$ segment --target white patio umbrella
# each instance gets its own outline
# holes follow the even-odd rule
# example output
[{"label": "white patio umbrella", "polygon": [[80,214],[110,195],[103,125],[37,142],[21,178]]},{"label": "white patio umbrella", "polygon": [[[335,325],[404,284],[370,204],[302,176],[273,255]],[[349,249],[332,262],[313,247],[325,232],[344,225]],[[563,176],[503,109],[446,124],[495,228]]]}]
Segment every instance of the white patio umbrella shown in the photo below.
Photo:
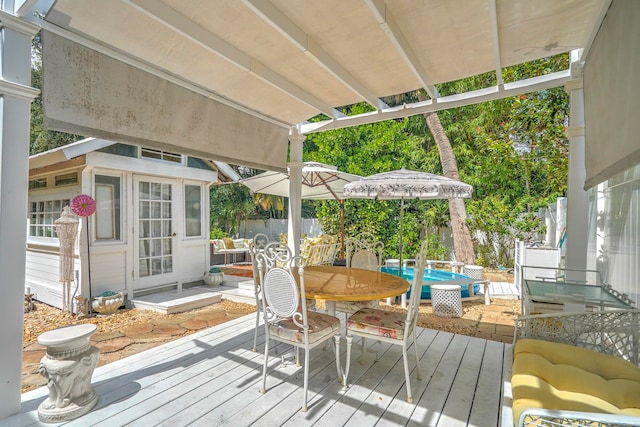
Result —
[{"label": "white patio umbrella", "polygon": [[[336,166],[315,162],[305,162],[302,168],[302,177],[301,198],[307,200],[336,200],[340,203],[342,246],[344,252],[344,203],[343,188],[349,183],[361,179],[360,176],[338,171]],[[255,193],[270,194],[289,198],[289,174],[278,172],[268,171],[252,177],[246,178],[239,181]]]},{"label": "white patio umbrella", "polygon": [[402,229],[404,205],[404,199],[418,199],[422,200],[431,199],[471,198],[472,193],[472,186],[463,182],[439,175],[423,172],[408,170],[403,167],[399,170],[375,174],[345,185],[343,194],[345,198],[360,198],[384,200],[401,199],[399,258],[399,272],[402,276],[402,257],[403,245],[402,240],[403,234]]}]

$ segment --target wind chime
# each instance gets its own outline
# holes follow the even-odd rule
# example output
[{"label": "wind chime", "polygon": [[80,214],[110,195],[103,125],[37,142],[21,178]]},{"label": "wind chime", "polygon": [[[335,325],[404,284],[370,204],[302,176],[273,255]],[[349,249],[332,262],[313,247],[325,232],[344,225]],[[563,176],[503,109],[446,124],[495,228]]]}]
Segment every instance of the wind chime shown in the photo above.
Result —
[{"label": "wind chime", "polygon": [[62,282],[63,291],[62,300],[62,310],[72,312],[72,304],[70,296],[70,287],[71,283],[74,279],[75,268],[74,264],[74,255],[75,241],[77,236],[79,220],[71,211],[70,206],[65,206],[61,215],[55,222],[55,230],[60,243],[59,246],[59,281]]}]

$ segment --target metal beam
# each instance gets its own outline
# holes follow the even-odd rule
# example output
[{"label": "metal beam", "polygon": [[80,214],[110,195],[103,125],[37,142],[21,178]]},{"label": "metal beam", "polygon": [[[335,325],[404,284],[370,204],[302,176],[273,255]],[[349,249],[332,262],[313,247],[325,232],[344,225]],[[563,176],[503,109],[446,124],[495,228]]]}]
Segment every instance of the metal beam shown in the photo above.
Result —
[{"label": "metal beam", "polygon": [[352,75],[345,69],[326,52],[321,48],[319,44],[292,21],[274,5],[269,0],[244,0],[245,4],[257,14],[313,60],[360,97],[378,110],[389,107],[373,94],[370,90],[365,87]]},{"label": "metal beam", "polygon": [[127,0],[130,4],[149,16],[198,44],[281,91],[314,109],[319,111],[331,117],[339,117],[343,115],[329,105],[272,70],[264,64],[228,43],[221,38],[200,26],[164,3],[153,0]]},{"label": "metal beam", "polygon": [[378,22],[408,66],[431,98],[436,101],[439,95],[437,89],[426,71],[422,66],[417,56],[409,43],[406,39],[400,27],[392,14],[387,8],[384,0],[367,0],[368,5]]},{"label": "metal beam", "polygon": [[563,86],[570,78],[570,69],[559,72],[553,73],[516,82],[503,84],[503,87],[495,86],[479,90],[438,98],[437,103],[430,100],[390,108],[380,111],[367,113],[314,123],[304,123],[299,126],[302,133],[307,134],[365,124],[405,117],[485,102],[556,87]]}]

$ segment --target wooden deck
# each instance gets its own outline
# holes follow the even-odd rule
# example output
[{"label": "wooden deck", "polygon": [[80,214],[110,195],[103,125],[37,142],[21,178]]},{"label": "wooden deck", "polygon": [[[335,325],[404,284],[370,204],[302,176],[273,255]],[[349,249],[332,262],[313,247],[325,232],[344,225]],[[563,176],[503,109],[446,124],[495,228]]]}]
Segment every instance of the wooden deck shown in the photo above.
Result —
[{"label": "wooden deck", "polygon": [[[373,356],[368,353],[366,363],[360,364],[354,358],[349,377],[350,388],[345,392],[337,381],[333,350],[319,348],[311,352],[308,413],[300,412],[303,375],[293,362],[283,368],[277,355],[288,351],[288,347],[279,344],[271,353],[271,367],[267,380],[267,394],[259,394],[263,354],[252,352],[255,313],[95,369],[92,382],[99,395],[98,404],[90,413],[63,425],[72,426],[208,426],[224,424],[232,426],[305,426],[309,425],[326,426],[348,425],[361,427],[377,425],[440,426],[481,426],[494,427],[500,425],[500,408],[503,379],[503,359],[508,357],[510,346],[502,343],[427,329],[418,329],[423,380],[418,381],[412,373],[413,404],[407,404],[401,348],[375,342],[381,360],[373,364]],[[0,421],[0,425],[17,426],[40,425],[36,409],[48,392],[45,386],[22,395],[22,413]],[[344,364],[346,346],[343,342],[341,349]],[[354,356],[359,355],[358,346],[354,345]],[[408,356],[413,364],[413,348]]]}]

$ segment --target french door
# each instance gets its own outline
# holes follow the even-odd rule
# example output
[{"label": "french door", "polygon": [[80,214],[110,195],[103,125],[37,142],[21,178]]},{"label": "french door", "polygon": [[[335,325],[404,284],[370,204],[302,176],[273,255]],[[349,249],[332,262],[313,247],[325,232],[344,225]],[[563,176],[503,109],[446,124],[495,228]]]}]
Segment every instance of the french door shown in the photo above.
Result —
[{"label": "french door", "polygon": [[136,219],[134,227],[134,241],[136,247],[134,251],[134,289],[138,290],[172,282],[176,280],[175,269],[176,264],[175,253],[175,244],[176,230],[173,207],[174,188],[170,181],[157,178],[139,176],[134,179],[134,214]]}]

